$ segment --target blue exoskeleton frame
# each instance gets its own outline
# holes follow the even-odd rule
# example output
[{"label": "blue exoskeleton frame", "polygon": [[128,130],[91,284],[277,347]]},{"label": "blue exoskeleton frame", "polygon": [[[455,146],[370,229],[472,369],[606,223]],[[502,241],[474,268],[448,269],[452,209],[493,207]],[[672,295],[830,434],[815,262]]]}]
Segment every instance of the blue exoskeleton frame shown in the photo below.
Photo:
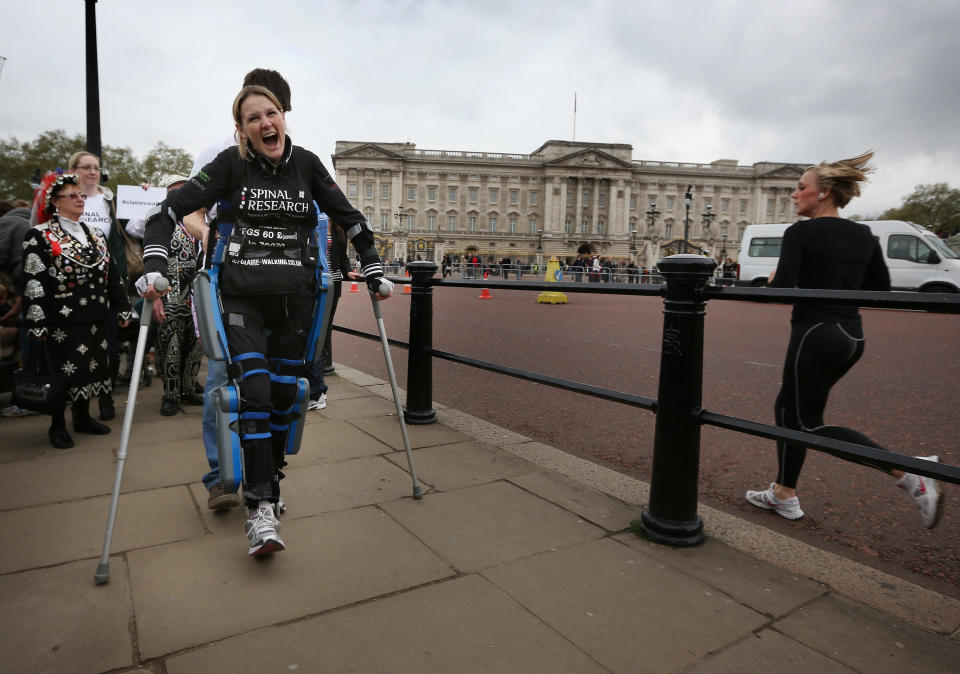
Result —
[{"label": "blue exoskeleton frame", "polygon": [[[284,452],[289,455],[298,453],[302,437],[310,390],[306,378],[294,378],[275,373],[279,366],[293,366],[319,361],[330,317],[330,306],[328,291],[331,287],[331,279],[326,252],[329,220],[317,207],[318,222],[315,232],[319,252],[315,273],[317,297],[303,361],[292,361],[281,359],[270,359],[270,376],[272,381],[297,384],[297,392],[293,404],[287,410],[273,410],[274,414],[284,419],[285,423],[270,425],[271,434],[285,433]],[[223,319],[222,305],[220,299],[220,273],[225,256],[225,247],[231,231],[229,204],[221,201],[218,205],[218,222],[219,238],[209,258],[208,268],[197,273],[192,285],[199,332],[205,355],[212,360],[226,361],[228,373],[233,370]],[[243,483],[244,460],[239,431],[241,397],[237,379],[231,378],[227,383],[211,392],[212,403],[216,406],[217,434],[220,480],[226,492],[236,492]]]}]

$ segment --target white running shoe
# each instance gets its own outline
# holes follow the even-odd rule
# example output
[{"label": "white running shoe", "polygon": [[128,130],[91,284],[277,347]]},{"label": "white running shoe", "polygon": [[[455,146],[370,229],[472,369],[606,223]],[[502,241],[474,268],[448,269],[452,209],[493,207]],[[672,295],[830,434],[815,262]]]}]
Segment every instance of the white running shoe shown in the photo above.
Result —
[{"label": "white running shoe", "polygon": [[[898,486],[906,490],[908,496],[920,510],[923,523],[926,528],[932,528],[938,523],[942,510],[943,501],[942,496],[942,491],[937,480],[909,473],[905,473],[897,482]],[[918,456],[914,458],[932,461],[938,463],[940,462],[938,454],[931,456]]]},{"label": "white running shoe", "polygon": [[774,487],[775,483],[771,483],[769,489],[762,491],[747,490],[746,495],[746,499],[752,504],[758,507],[769,510],[773,510],[778,514],[783,517],[790,520],[796,520],[803,517],[804,513],[799,506],[799,501],[796,496],[783,500],[778,499],[774,492]]},{"label": "white running shoe", "polygon": [[308,411],[319,410],[323,409],[327,406],[326,399],[326,394],[322,393],[319,398],[315,400],[311,399],[308,404]]},{"label": "white running shoe", "polygon": [[281,525],[275,516],[273,504],[248,509],[245,528],[250,544],[248,555],[253,556],[265,555],[284,550],[285,546],[277,533]]}]

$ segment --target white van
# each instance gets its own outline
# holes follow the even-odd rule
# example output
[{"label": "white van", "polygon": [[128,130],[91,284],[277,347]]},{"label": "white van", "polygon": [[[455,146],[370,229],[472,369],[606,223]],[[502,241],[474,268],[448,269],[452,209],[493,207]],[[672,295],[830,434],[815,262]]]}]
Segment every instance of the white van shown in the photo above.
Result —
[{"label": "white van", "polygon": [[[912,223],[901,221],[860,221],[870,228],[874,236],[879,241],[891,278],[891,289],[954,293],[960,292],[960,256],[929,230]],[[763,286],[777,265],[784,231],[793,223],[751,225],[745,228],[739,254],[740,275],[738,285]]]}]

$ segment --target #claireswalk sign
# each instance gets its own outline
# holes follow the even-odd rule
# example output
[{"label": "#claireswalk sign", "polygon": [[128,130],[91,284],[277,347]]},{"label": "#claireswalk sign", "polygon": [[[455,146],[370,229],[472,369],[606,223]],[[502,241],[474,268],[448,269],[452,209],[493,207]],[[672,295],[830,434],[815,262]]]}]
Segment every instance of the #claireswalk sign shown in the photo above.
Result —
[{"label": "#claireswalk sign", "polygon": [[159,204],[166,196],[167,192],[166,188],[152,187],[145,189],[140,186],[118,185],[117,190],[117,219],[145,219],[147,212],[153,207]]}]

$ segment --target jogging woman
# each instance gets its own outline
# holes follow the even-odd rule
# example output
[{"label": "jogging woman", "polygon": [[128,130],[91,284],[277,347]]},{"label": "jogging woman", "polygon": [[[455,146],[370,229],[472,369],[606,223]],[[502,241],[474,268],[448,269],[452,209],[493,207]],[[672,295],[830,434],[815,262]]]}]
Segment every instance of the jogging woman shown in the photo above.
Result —
[{"label": "jogging woman", "polygon": [[[793,224],[784,233],[778,266],[769,284],[774,287],[855,290],[890,290],[890,278],[878,243],[867,226],[839,217],[838,210],[860,193],[859,185],[873,169],[868,164],[874,153],[869,152],[861,156],[832,163],[823,162],[805,171],[791,197],[800,216],[810,218]],[[866,436],[852,429],[824,424],[823,415],[830,390],[853,366],[864,352],[864,339],[858,306],[794,304],[791,323],[791,334],[785,360],[782,385],[774,407],[777,426],[877,448],[882,448]],[[806,454],[804,445],[777,442],[778,475],[766,491],[746,491],[748,502],[795,521],[804,515],[795,492]],[[864,460],[858,462],[890,473],[920,510],[924,526],[931,528],[938,522],[942,494],[938,482],[927,477],[886,469]],[[919,458],[939,462],[937,455]]]}]

